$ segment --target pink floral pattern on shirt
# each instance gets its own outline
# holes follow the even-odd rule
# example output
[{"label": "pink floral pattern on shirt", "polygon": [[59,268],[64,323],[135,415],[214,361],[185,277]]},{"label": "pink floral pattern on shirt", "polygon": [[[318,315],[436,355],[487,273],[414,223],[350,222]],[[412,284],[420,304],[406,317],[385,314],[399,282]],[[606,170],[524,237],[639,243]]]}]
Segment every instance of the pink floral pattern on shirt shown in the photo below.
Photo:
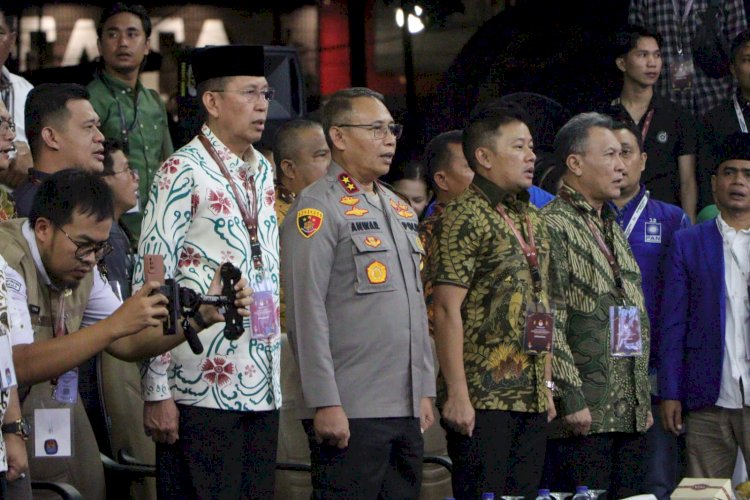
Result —
[{"label": "pink floral pattern on shirt", "polygon": [[210,210],[216,215],[230,215],[233,206],[232,202],[225,192],[210,190],[209,191],[207,198]]},{"label": "pink floral pattern on shirt", "polygon": [[181,253],[178,265],[180,267],[186,267],[190,266],[197,267],[200,263],[201,257],[196,249],[192,247],[185,247]]},{"label": "pink floral pattern on shirt", "polygon": [[221,387],[231,383],[231,376],[236,373],[235,368],[233,363],[227,361],[227,359],[222,356],[215,356],[212,358],[205,358],[202,362],[200,368],[202,372],[202,376],[208,383],[213,385],[217,384]]}]

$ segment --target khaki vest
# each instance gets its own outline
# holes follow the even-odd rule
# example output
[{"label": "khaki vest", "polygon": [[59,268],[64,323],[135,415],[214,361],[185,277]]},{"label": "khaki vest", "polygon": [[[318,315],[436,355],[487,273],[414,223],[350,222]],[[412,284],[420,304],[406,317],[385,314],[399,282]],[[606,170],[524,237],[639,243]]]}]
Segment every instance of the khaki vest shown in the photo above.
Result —
[{"label": "khaki vest", "polygon": [[[23,401],[23,415],[32,423],[32,438],[26,443],[32,480],[67,482],[76,487],[86,499],[103,499],[105,495],[102,466],[95,437],[80,398],[72,409],[72,422],[73,458],[34,458],[34,424],[33,417],[35,409],[65,407],[52,399],[52,385],[48,380],[30,387],[19,387],[19,392],[27,395]],[[16,219],[0,224],[0,251],[10,267],[17,271],[24,279],[27,291],[27,299],[35,341],[53,339],[55,320],[60,294],[42,282],[33,260],[31,250],[22,233],[22,225],[28,219]],[[69,333],[79,330],[85,309],[92,289],[94,276],[92,272],[83,279],[80,284],[65,300],[65,325]]]}]

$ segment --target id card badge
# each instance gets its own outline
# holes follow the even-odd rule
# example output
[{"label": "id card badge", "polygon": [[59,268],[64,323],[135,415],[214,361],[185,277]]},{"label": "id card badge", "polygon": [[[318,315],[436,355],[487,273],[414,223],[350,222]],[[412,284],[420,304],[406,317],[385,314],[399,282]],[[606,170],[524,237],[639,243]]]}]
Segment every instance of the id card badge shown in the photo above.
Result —
[{"label": "id card badge", "polygon": [[550,309],[539,303],[532,303],[527,306],[524,337],[524,343],[525,351],[530,354],[535,355],[552,352],[554,329],[554,308]]},{"label": "id card badge", "polygon": [[53,393],[53,397],[58,403],[65,404],[76,404],[78,393],[78,369],[77,367],[66,372],[57,378],[57,383],[54,387]]},{"label": "id card badge", "polygon": [[270,279],[265,275],[261,280],[254,283],[252,287],[253,291],[251,309],[252,339],[266,340],[280,334],[280,329],[278,313],[274,302],[273,289],[273,285]]},{"label": "id card badge", "polygon": [[3,332],[0,336],[0,388],[7,390],[17,385],[17,381],[12,358],[12,350],[9,335],[3,331]]},{"label": "id card badge", "polygon": [[72,408],[51,408],[49,409],[35,409],[33,422],[34,456],[37,458],[45,458],[72,457]]},{"label": "id card badge", "polygon": [[692,58],[688,57],[683,53],[678,53],[674,61],[670,65],[670,82],[672,90],[685,90],[691,88],[695,72],[694,66]]},{"label": "id card badge", "polygon": [[638,308],[634,306],[611,306],[609,311],[610,313],[610,341],[611,355],[615,357],[636,357],[642,355],[642,342],[640,318],[640,312]]}]

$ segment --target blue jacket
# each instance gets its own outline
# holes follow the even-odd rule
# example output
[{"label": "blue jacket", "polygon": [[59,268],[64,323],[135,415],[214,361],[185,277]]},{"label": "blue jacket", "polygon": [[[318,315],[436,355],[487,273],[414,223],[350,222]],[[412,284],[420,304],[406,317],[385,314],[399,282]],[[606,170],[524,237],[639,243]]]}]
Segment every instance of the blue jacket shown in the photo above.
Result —
[{"label": "blue jacket", "polygon": [[[627,239],[642,274],[642,287],[651,328],[651,348],[650,367],[655,368],[659,367],[658,348],[661,332],[659,321],[659,305],[664,289],[663,272],[669,246],[676,231],[690,226],[690,220],[685,212],[677,206],[649,198]],[[647,192],[645,186],[641,186],[640,193],[620,210],[613,204],[611,205],[617,215],[617,222],[624,231]]]},{"label": "blue jacket", "polygon": [[722,237],[714,219],[675,233],[665,269],[664,282],[667,287],[662,299],[660,315],[662,332],[659,350],[660,366],[658,374],[659,392],[662,399],[681,400],[685,410],[695,410],[714,405],[719,397],[724,350],[725,316],[724,254]]}]

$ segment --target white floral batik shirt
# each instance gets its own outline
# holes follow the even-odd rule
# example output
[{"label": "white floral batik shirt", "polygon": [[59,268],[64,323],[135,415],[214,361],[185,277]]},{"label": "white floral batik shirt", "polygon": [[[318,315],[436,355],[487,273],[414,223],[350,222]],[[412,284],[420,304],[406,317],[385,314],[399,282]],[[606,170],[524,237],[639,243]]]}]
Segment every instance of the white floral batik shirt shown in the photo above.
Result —
[{"label": "white floral batik shirt", "polygon": [[[274,208],[273,169],[264,157],[251,148],[246,160],[235,155],[204,125],[201,132],[209,139],[226,166],[246,207],[249,202],[246,179],[254,175],[256,205],[258,209],[258,235],[262,252],[263,270],[256,270],[252,262],[249,236],[231,186],[197,137],[168,158],[155,175],[145,210],[133,283],[135,290],[144,284],[143,255],[158,254],[164,257],[165,277],[174,277],[180,285],[205,294],[216,270],[222,262],[232,262],[252,284],[264,278],[271,282],[277,317],[279,313],[279,261],[278,226]],[[280,336],[276,334],[267,339],[253,339],[250,323],[246,318],[244,335],[233,342],[223,336],[224,323],[216,324],[198,335],[205,349],[201,355],[194,355],[186,342],[167,353],[141,365],[141,387],[144,400],[155,401],[173,398],[177,403],[224,410],[257,411],[281,408],[280,373]]]}]

